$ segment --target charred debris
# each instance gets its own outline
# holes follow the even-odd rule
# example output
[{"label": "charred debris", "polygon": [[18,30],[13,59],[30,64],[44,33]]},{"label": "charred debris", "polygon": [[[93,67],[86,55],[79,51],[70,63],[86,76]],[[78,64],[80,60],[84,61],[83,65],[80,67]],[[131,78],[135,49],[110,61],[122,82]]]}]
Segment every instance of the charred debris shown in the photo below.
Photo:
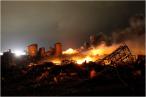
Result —
[{"label": "charred debris", "polygon": [[[146,57],[144,55],[140,55],[136,56],[131,54],[130,50],[126,44],[122,44],[122,45],[110,54],[105,57],[102,59],[92,62],[86,63],[86,61],[81,65],[77,65],[76,61],[70,60],[63,60],[60,65],[57,65],[51,62],[40,62],[32,60],[33,62],[30,63],[29,57],[25,57],[28,62],[23,60],[17,63],[21,64],[23,62],[22,61],[27,63],[24,64],[28,64],[30,65],[20,67],[15,65],[3,65],[4,64],[12,63],[13,62],[10,57],[6,57],[9,59],[4,59],[6,58],[5,56],[11,53],[4,54],[2,57],[2,95],[57,95],[120,95],[144,95],[145,91],[144,92],[145,66],[145,59]],[[57,51],[58,54],[61,51]]]}]

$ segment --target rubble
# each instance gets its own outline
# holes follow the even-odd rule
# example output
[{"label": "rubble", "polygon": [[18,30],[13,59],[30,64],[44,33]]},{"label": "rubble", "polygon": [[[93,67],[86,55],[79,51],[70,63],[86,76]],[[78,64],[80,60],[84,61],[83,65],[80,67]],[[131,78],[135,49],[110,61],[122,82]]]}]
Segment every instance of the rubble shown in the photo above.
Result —
[{"label": "rubble", "polygon": [[[145,56],[141,55],[136,56],[132,54],[130,50],[126,44],[122,44],[122,45],[118,47],[115,51],[99,60],[86,62],[86,61],[79,65],[78,64],[75,60],[71,60],[65,59],[60,61],[62,62],[58,65],[52,62],[48,62],[43,60],[40,60],[36,62],[31,62],[26,66],[24,68],[20,68],[12,67],[14,68],[1,67],[3,68],[2,83],[6,83],[8,84],[2,86],[3,91],[7,91],[8,94],[11,95],[18,93],[17,95],[24,95],[22,94],[35,96],[38,95],[57,95],[69,95],[73,94],[74,95],[80,94],[81,95],[88,95],[92,93],[97,95],[97,93],[103,95],[105,92],[110,94],[110,92],[112,93],[116,93],[113,91],[118,91],[118,93],[121,93],[121,89],[123,96],[125,92],[125,94],[134,95],[135,92],[138,91],[138,95],[143,95],[144,93],[144,87],[145,65]],[[35,90],[36,91],[35,94],[33,94]],[[7,72],[5,71],[3,70],[7,70]],[[8,88],[3,88],[6,87]],[[112,89],[114,88],[115,90]],[[134,88],[135,90],[132,89]],[[14,91],[16,92],[11,92]],[[5,95],[7,94],[2,94]]]}]

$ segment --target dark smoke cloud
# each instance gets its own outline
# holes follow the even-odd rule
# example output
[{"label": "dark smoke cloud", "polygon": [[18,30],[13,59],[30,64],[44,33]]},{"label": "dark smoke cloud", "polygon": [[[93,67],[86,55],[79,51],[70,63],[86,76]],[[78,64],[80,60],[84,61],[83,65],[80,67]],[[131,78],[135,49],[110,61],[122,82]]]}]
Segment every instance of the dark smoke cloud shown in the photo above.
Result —
[{"label": "dark smoke cloud", "polygon": [[105,41],[107,45],[109,45],[114,43],[116,44],[125,43],[130,47],[133,52],[133,53],[144,54],[145,52],[145,19],[144,15],[140,14],[137,14],[133,16],[129,19],[129,26],[123,29],[116,29],[116,30],[112,32],[112,35],[108,37],[104,34],[102,34],[103,36],[101,37],[106,37],[105,40],[107,41]]},{"label": "dark smoke cloud", "polygon": [[[43,46],[47,49],[49,47],[54,45],[54,43],[59,41],[63,44],[63,48],[64,50],[70,48],[77,48],[82,45],[83,42],[92,34],[97,34],[98,36],[97,40],[100,41],[105,39],[106,43],[109,45],[114,41],[110,41],[114,38],[113,37],[108,35],[111,35],[112,28],[118,28],[118,25],[125,25],[128,17],[136,13],[144,13],[145,11],[145,2],[143,1],[135,1],[131,2],[125,1],[97,1],[87,2],[81,1],[77,2],[73,1],[67,2],[69,1],[60,1],[62,2],[57,1],[53,2],[54,1],[38,1],[40,2],[34,1],[25,1],[21,2],[17,1],[10,2],[12,1],[2,1],[2,8],[1,13],[2,11],[1,18],[2,22],[1,39],[2,51],[9,49],[16,50],[14,49],[22,50],[26,48],[26,46],[32,43],[38,43],[39,47]],[[104,32],[99,34],[98,35],[99,32]],[[123,36],[121,37],[125,37],[127,36]],[[116,41],[118,41],[117,38]]]},{"label": "dark smoke cloud", "polygon": [[127,27],[123,29],[118,32],[118,31],[113,32],[112,35],[113,41],[117,43],[120,42],[127,40],[135,39],[137,37],[138,38],[140,36],[145,34],[145,28],[144,30],[145,25],[144,22],[145,20],[143,15],[138,14],[133,16],[132,16],[129,21],[129,27]]},{"label": "dark smoke cloud", "polygon": [[[145,52],[145,18],[143,14],[137,14],[135,15],[130,17],[129,21],[129,25],[128,26],[121,29],[122,28],[118,27],[112,31],[111,35],[107,35],[106,33],[100,32],[101,33],[91,35],[92,38],[93,36],[93,39],[89,40],[89,42],[91,45],[94,44],[95,44],[95,47],[103,43],[104,42],[107,46],[111,46],[113,44],[119,44],[126,43],[134,54],[144,54]],[[87,45],[85,42],[84,46],[86,49]],[[93,41],[93,43],[90,42],[91,41]],[[87,46],[89,47],[90,47],[92,46]]]}]

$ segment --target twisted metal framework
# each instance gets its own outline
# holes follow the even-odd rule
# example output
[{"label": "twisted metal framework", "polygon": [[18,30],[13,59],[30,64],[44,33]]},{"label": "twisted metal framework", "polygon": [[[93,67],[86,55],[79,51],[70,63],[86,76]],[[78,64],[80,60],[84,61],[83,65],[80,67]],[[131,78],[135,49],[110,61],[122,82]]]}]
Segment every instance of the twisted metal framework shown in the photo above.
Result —
[{"label": "twisted metal framework", "polygon": [[111,64],[109,65],[120,64],[126,64],[134,61],[135,57],[136,56],[133,56],[130,50],[126,44],[124,42],[122,45],[109,55],[100,60],[99,63],[106,65],[107,65]]}]

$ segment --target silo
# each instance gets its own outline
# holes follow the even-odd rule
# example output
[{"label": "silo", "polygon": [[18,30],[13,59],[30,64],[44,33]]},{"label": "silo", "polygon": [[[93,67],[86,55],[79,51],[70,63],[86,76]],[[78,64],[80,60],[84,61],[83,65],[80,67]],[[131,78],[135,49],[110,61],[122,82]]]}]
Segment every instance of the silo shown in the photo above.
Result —
[{"label": "silo", "polygon": [[62,44],[59,42],[55,44],[55,56],[59,56],[62,55]]},{"label": "silo", "polygon": [[43,47],[39,48],[39,56],[41,57],[45,57],[46,54],[45,49],[46,48]]},{"label": "silo", "polygon": [[35,57],[37,55],[38,49],[38,45],[36,44],[32,44],[28,46],[27,47],[28,55],[31,57]]}]

